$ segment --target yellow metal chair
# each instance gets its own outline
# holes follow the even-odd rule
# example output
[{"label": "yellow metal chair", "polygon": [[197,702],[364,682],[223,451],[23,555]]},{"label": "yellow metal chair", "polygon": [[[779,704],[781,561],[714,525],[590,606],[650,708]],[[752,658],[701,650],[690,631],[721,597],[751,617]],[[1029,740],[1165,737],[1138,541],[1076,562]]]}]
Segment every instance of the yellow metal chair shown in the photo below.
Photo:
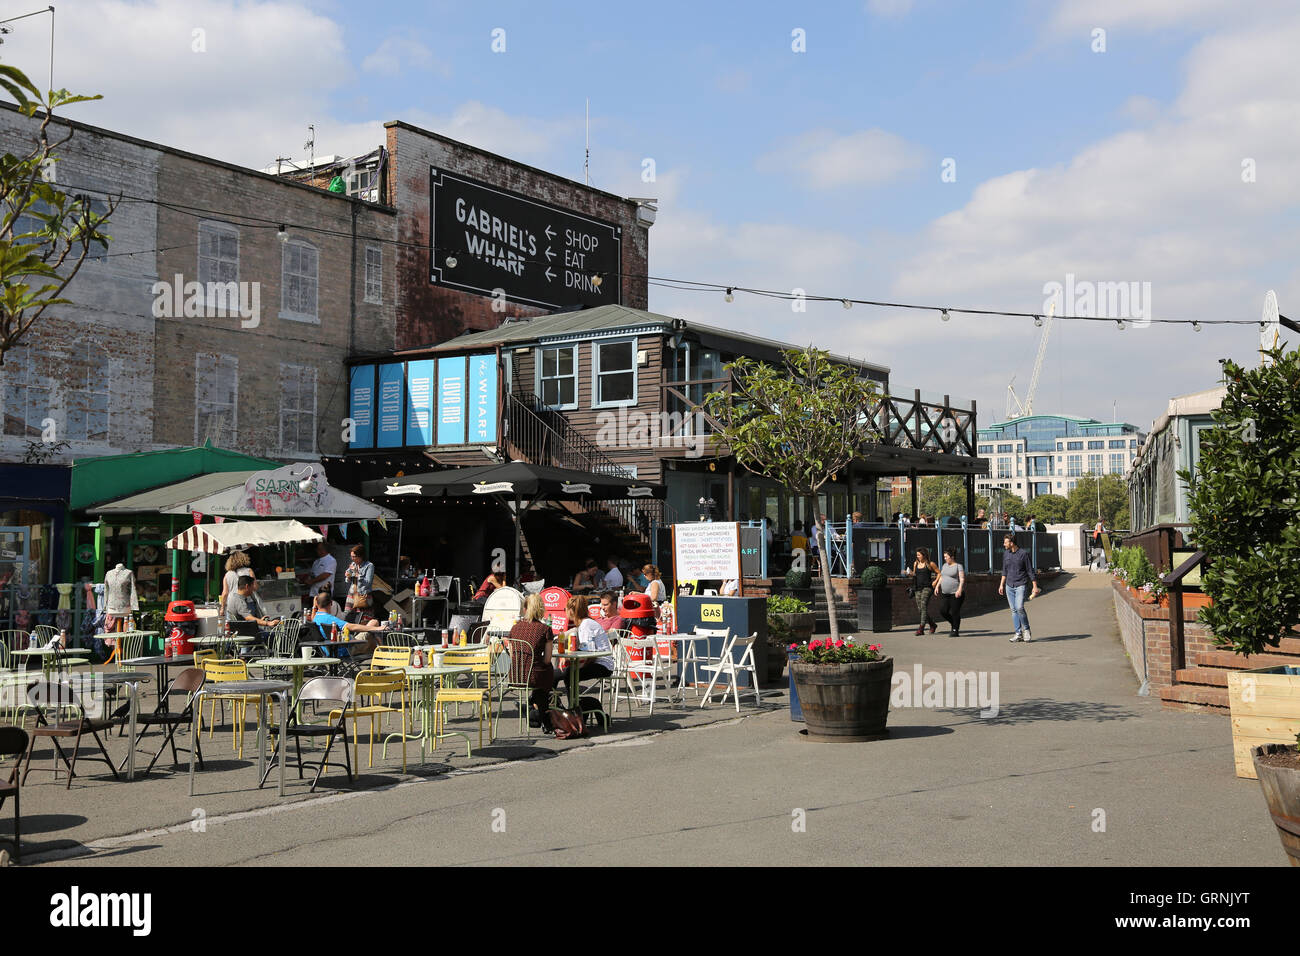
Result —
[{"label": "yellow metal chair", "polygon": [[[402,772],[407,770],[407,757],[408,701],[406,676],[393,671],[369,668],[358,673],[355,680],[352,705],[344,711],[340,709],[332,710],[329,717],[331,723],[343,716],[353,719],[354,761],[359,768],[359,735],[358,724],[361,718],[369,717],[371,722],[369,736],[368,767],[373,767],[373,751],[375,735],[379,717],[392,713],[399,714],[401,719],[402,757]],[[398,694],[399,704],[397,708],[383,702],[385,694]],[[363,698],[371,702],[363,704]]]},{"label": "yellow metal chair", "polygon": [[394,669],[407,667],[411,664],[412,651],[410,647],[386,645],[381,645],[375,649],[370,661],[370,669]]},{"label": "yellow metal chair", "polygon": [[[444,666],[467,666],[471,668],[469,675],[473,683],[467,687],[448,687],[439,689],[436,696],[435,719],[435,734],[441,735],[446,721],[445,704],[457,703],[457,715],[460,703],[470,703],[476,705],[479,718],[479,746],[483,748],[483,725],[485,708],[490,732],[489,740],[495,739],[495,728],[493,722],[492,700],[494,689],[504,686],[509,680],[494,680],[498,655],[505,654],[505,644],[478,650],[460,650],[453,647],[444,653]],[[484,675],[486,686],[480,686],[480,675]],[[467,756],[471,755],[467,736]]]},{"label": "yellow metal chair", "polygon": [[[232,703],[232,748],[243,758],[244,729],[248,704],[253,704],[260,719],[260,706],[261,698],[257,695],[230,694],[226,695],[214,695],[209,698],[212,704],[209,715],[209,738],[212,738],[215,727],[215,708],[218,701],[223,703],[223,715],[226,700]],[[239,659],[206,660],[204,668],[206,683],[248,680],[247,662]],[[274,701],[271,701],[271,719],[274,723]]]}]

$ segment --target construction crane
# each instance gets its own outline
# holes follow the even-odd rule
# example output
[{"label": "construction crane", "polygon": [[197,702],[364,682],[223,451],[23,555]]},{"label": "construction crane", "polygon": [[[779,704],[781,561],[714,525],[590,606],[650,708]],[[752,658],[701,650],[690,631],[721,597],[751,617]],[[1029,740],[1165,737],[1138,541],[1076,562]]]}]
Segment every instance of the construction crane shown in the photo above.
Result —
[{"label": "construction crane", "polygon": [[1007,387],[1006,420],[1032,415],[1034,397],[1039,383],[1043,364],[1054,318],[1055,301],[1050,306],[1045,320],[1029,387],[1023,405],[1014,391],[1014,374]]}]

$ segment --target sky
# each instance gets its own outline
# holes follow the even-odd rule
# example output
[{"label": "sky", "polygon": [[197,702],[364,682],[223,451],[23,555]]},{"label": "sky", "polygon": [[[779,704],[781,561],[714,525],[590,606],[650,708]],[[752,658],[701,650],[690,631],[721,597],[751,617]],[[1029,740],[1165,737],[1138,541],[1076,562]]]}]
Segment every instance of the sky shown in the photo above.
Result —
[{"label": "sky", "polygon": [[[658,198],[660,214],[650,233],[651,275],[828,297],[1045,313],[1058,285],[1057,313],[1117,315],[1122,301],[1091,292],[1128,290],[1128,323],[1056,321],[1051,330],[1033,409],[1151,425],[1172,397],[1216,385],[1220,358],[1257,363],[1258,327],[1145,325],[1143,318],[1258,320],[1266,291],[1276,289],[1282,313],[1300,318],[1300,272],[1296,264],[1300,180],[1300,5],[1290,0],[867,0],[815,3],[380,2],[68,0],[56,4],[54,85],[105,97],[65,110],[72,118],[258,169],[283,156],[306,160],[307,125],[315,125],[315,154],[362,154],[383,142],[382,122],[398,118],[582,182],[586,101],[590,101],[590,184],[624,196]],[[893,390],[978,400],[980,422],[1003,420],[1009,380],[1025,399],[1041,334],[1029,318],[952,315],[813,302],[800,314],[782,300],[651,287],[651,310],[858,357],[890,367]],[[49,72],[49,16],[10,23],[0,54],[44,84]],[[5,4],[5,17],[28,11],[21,2]]]}]

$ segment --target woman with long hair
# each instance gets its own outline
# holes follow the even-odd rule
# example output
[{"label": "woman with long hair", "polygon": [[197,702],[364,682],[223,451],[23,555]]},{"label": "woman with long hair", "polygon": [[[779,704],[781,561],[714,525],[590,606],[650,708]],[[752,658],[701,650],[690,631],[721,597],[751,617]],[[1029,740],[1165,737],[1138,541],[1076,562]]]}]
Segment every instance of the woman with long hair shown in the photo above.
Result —
[{"label": "woman with long hair", "polygon": [[522,657],[516,662],[516,654],[526,654],[532,662],[528,675],[528,685],[533,689],[530,695],[529,722],[532,727],[542,727],[542,715],[549,707],[549,694],[556,680],[550,657],[550,645],[553,634],[547,619],[545,607],[540,595],[532,594],[527,597],[521,618],[513,625],[507,639],[512,661],[511,682],[522,682],[525,670]]},{"label": "woman with long hair", "polygon": [[227,602],[230,596],[236,592],[239,577],[244,576],[254,577],[250,560],[246,552],[242,551],[234,551],[229,556],[225,564],[225,573],[223,577],[222,588],[219,602],[220,606],[220,619],[224,621]]},{"label": "woman with long hair", "polygon": [[930,615],[928,609],[928,601],[940,569],[930,558],[927,549],[919,548],[915,550],[914,561],[909,571],[913,578],[913,595],[918,610],[920,622],[915,633],[922,636],[925,627],[928,623],[932,634],[937,630],[937,623]]},{"label": "woman with long hair", "polygon": [[666,586],[662,580],[660,569],[656,565],[648,564],[643,567],[642,572],[647,582],[644,593],[657,605],[662,603],[668,599]]}]

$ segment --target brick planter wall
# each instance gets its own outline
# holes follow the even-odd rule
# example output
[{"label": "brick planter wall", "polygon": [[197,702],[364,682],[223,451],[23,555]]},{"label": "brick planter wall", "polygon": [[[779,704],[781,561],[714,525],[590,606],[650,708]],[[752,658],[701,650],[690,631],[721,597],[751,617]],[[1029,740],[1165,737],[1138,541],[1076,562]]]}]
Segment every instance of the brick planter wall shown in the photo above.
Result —
[{"label": "brick planter wall", "polygon": [[[1146,644],[1147,676],[1152,691],[1175,684],[1176,678],[1171,665],[1170,626],[1170,609],[1140,603],[1128,589],[1112,578],[1113,599],[1122,642],[1138,680],[1143,677],[1143,644]],[[1199,667],[1203,653],[1219,649],[1214,644],[1211,632],[1197,620],[1198,609],[1184,608],[1184,668]]]}]

